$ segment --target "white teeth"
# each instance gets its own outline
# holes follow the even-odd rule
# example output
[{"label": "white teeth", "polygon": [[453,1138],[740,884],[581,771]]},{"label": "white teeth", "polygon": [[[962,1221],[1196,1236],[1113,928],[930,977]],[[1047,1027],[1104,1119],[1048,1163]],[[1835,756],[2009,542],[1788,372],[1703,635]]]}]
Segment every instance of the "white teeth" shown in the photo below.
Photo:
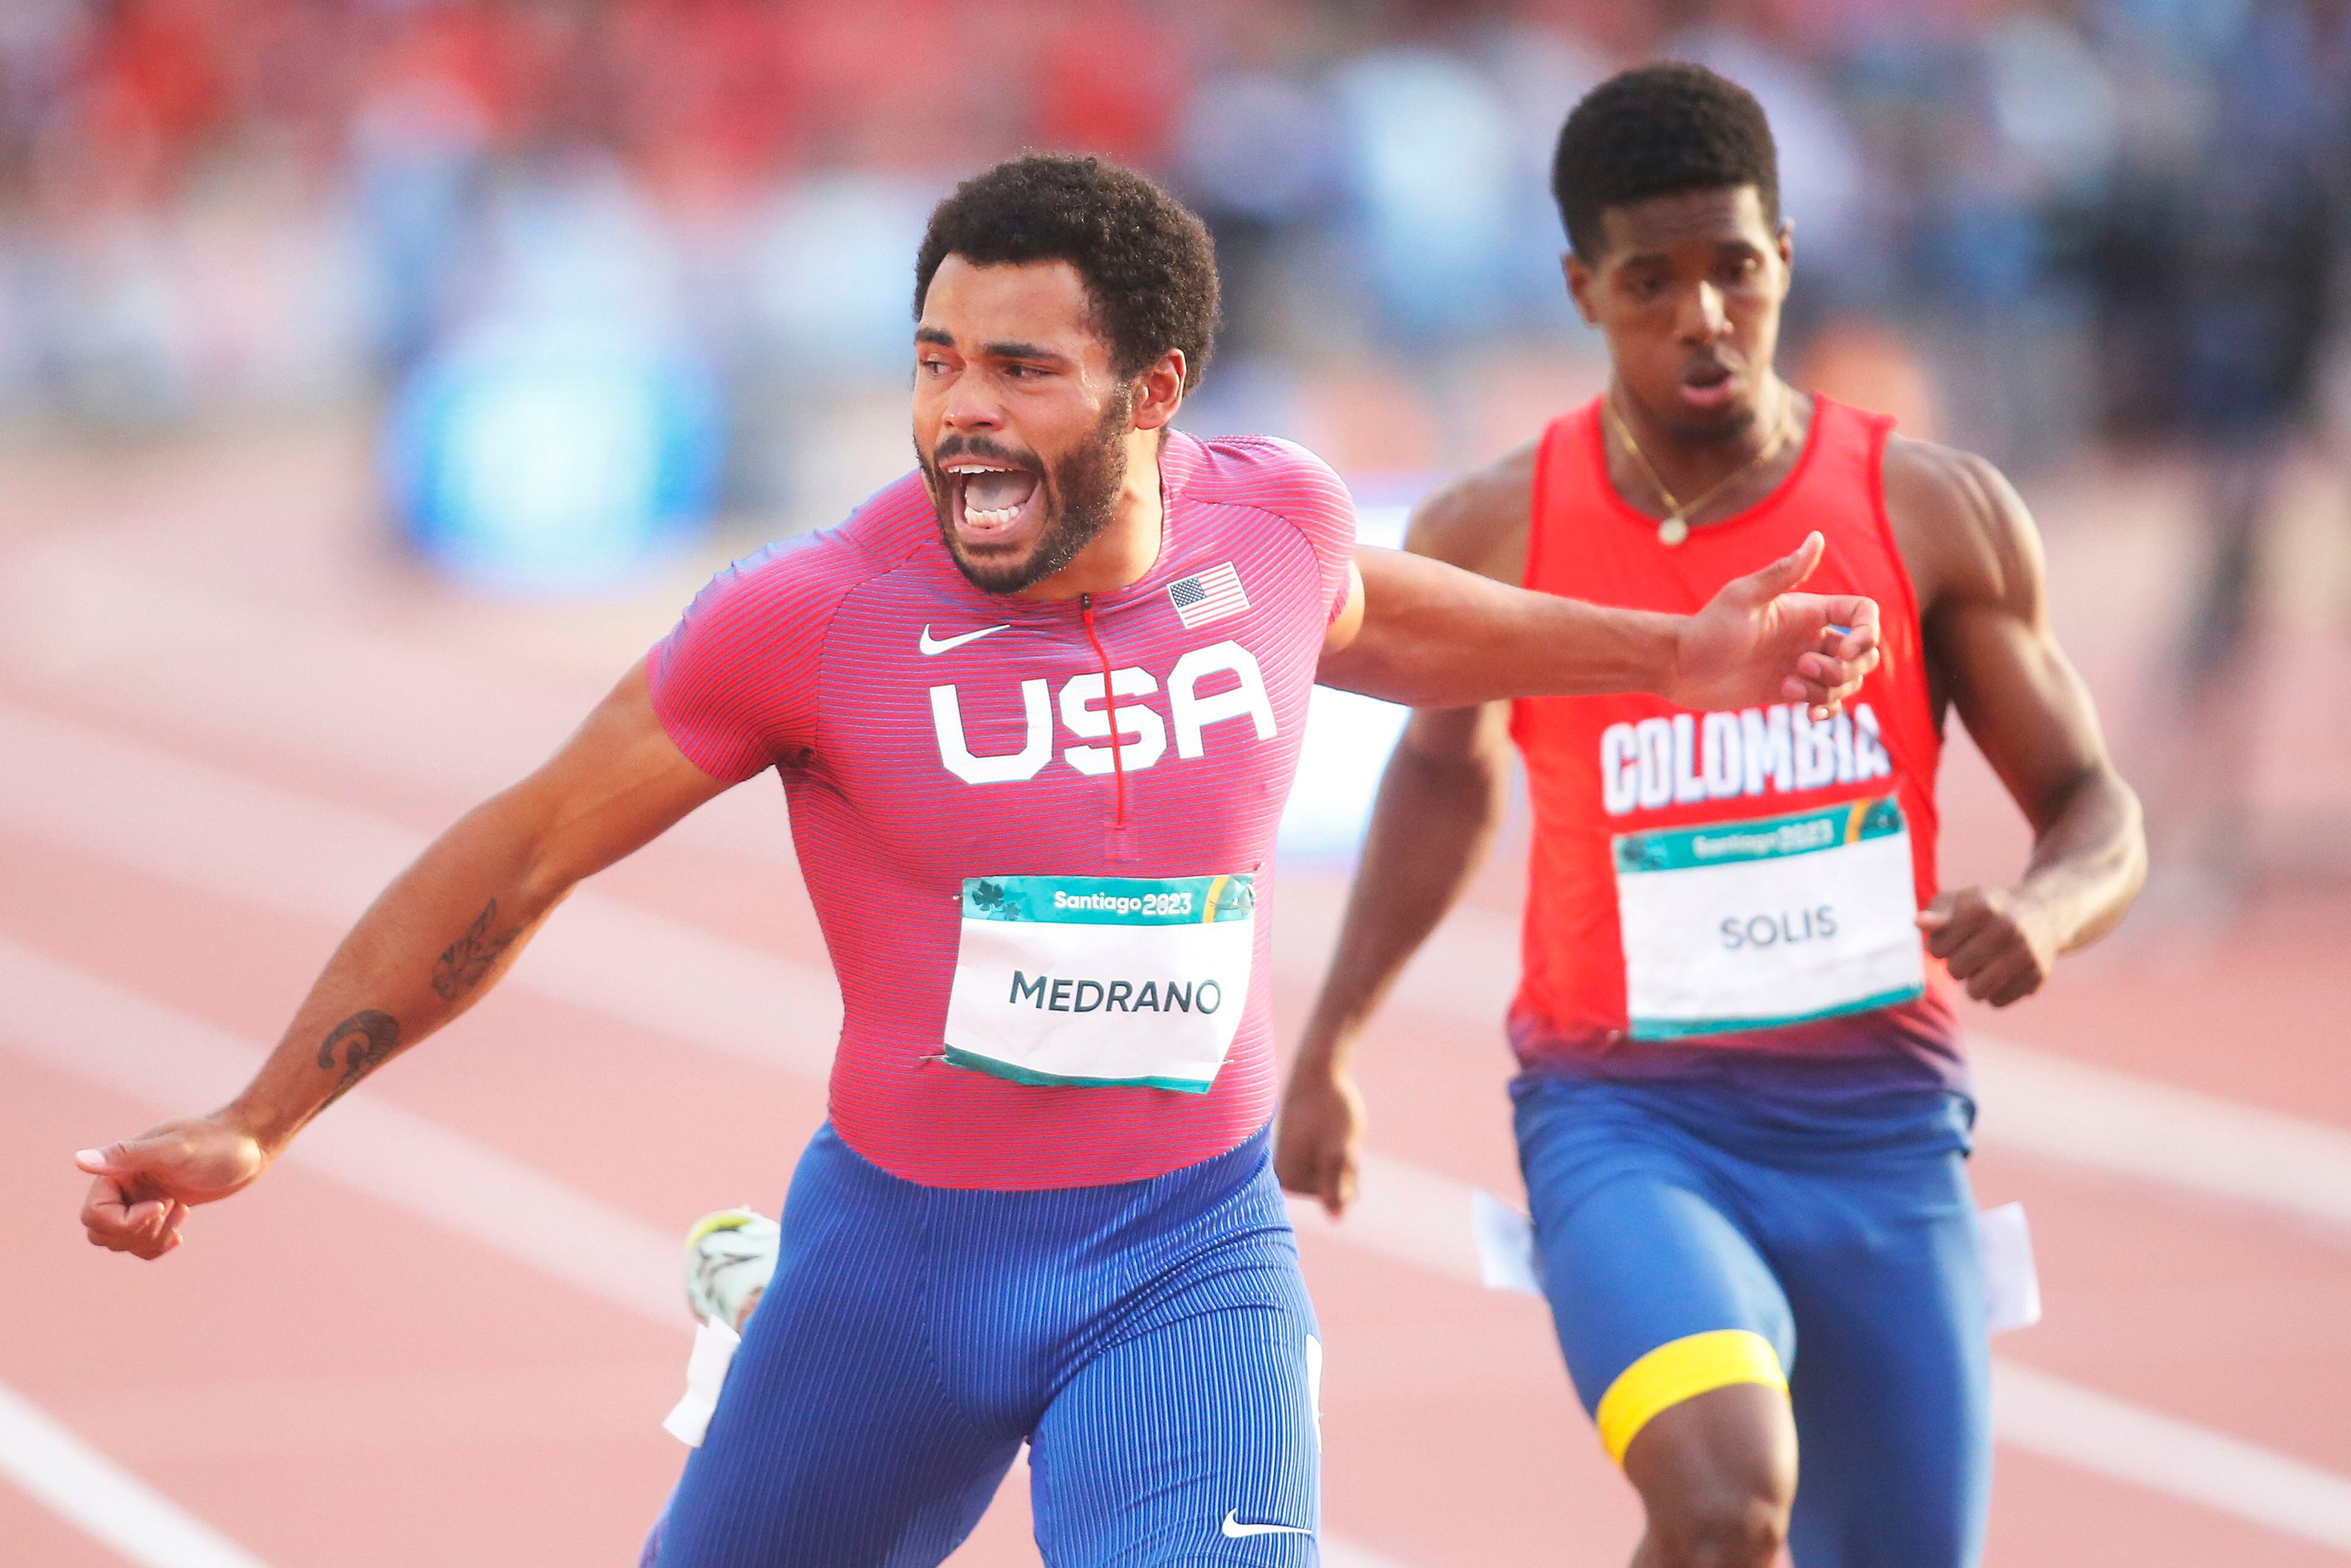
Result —
[{"label": "white teeth", "polygon": [[994,526],[1009,522],[1018,517],[1021,508],[1017,507],[991,510],[966,507],[966,520],[986,526]]}]

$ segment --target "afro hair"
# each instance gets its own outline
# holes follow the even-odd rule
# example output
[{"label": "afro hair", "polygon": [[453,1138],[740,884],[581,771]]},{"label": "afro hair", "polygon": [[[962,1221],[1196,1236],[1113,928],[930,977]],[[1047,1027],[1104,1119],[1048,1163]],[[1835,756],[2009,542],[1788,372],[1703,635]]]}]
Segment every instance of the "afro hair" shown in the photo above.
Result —
[{"label": "afro hair", "polygon": [[1030,153],[998,164],[964,182],[935,209],[917,259],[914,307],[918,320],[932,280],[947,255],[980,267],[1066,260],[1084,281],[1097,332],[1110,347],[1118,375],[1132,378],[1173,348],[1185,354],[1187,391],[1196,386],[1211,355],[1220,305],[1213,242],[1200,219],[1143,175],[1094,157]]},{"label": "afro hair", "polygon": [[1589,264],[1604,249],[1602,217],[1606,209],[1684,192],[1755,186],[1768,222],[1776,231],[1780,222],[1776,152],[1763,109],[1748,90],[1698,65],[1665,61],[1627,69],[1595,87],[1574,107],[1561,131],[1553,159],[1552,187],[1573,254]]}]

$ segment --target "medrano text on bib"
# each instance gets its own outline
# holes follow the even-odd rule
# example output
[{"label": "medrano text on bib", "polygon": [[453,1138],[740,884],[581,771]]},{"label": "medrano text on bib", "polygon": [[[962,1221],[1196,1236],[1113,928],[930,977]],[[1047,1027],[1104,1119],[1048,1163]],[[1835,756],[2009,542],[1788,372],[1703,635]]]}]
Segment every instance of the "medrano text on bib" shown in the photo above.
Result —
[{"label": "medrano text on bib", "polygon": [[1247,1000],[1254,944],[1254,883],[1249,873],[1171,879],[1024,876],[976,877],[964,883],[961,935],[945,1032],[946,1061],[1024,1083],[1086,1086],[1146,1086],[1203,1093],[1211,1086],[1234,1038]]},{"label": "medrano text on bib", "polygon": [[1890,795],[1787,816],[1617,835],[1613,843],[1625,957],[1629,1034],[1636,1040],[1668,1039],[1766,1029],[1876,1009],[1911,999],[1923,990],[1924,972],[1910,841],[1899,803]]}]

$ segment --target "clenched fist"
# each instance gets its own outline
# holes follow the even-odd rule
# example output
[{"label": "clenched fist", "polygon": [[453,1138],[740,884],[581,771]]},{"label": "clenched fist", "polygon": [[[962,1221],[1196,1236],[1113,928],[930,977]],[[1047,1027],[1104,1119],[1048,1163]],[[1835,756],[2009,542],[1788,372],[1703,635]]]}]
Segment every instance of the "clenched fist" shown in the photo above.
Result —
[{"label": "clenched fist", "polygon": [[1340,1069],[1304,1069],[1296,1073],[1290,1083],[1280,1115],[1274,1160],[1277,1176],[1284,1190],[1319,1199],[1333,1218],[1340,1217],[1354,1197],[1365,1119],[1363,1100],[1349,1073]]},{"label": "clenched fist", "polygon": [[2036,991],[2049,977],[2057,956],[2057,944],[2014,894],[1972,887],[1944,893],[1917,916],[1917,925],[1928,933],[1927,950],[1945,961],[1954,979],[1963,983],[1970,997],[2002,1008]]},{"label": "clenched fist", "polygon": [[76,1155],[78,1167],[95,1177],[80,1215],[90,1243],[152,1260],[182,1244],[181,1228],[191,1207],[229,1197],[255,1180],[269,1164],[269,1156],[252,1134],[219,1117],[197,1117],[166,1123],[134,1139]]}]

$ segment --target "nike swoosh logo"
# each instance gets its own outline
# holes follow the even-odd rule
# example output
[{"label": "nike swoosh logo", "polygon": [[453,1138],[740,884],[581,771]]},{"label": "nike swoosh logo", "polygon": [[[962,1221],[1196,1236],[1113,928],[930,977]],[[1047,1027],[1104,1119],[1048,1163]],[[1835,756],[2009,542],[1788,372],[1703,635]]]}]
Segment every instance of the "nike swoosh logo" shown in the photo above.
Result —
[{"label": "nike swoosh logo", "polygon": [[924,627],[918,643],[919,652],[925,656],[935,655],[1004,630],[1009,629],[1009,623],[1001,623],[941,640],[935,640],[931,636],[927,623]]},{"label": "nike swoosh logo", "polygon": [[1244,1523],[1237,1521],[1237,1511],[1228,1511],[1222,1523],[1222,1532],[1227,1538],[1240,1539],[1275,1533],[1312,1534],[1311,1531],[1305,1528],[1276,1523]]}]

